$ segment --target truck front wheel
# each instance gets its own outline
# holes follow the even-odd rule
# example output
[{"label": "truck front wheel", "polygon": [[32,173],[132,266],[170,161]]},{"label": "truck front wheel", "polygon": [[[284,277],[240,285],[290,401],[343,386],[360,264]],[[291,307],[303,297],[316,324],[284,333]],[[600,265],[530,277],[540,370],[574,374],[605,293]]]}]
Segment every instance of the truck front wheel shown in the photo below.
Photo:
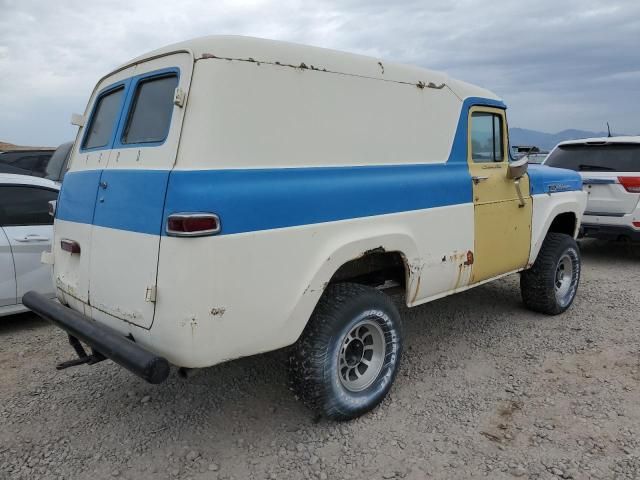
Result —
[{"label": "truck front wheel", "polygon": [[307,406],[321,415],[334,420],[348,420],[361,415],[377,406],[387,394],[398,372],[403,343],[403,330],[399,312],[389,297],[375,288],[351,283],[332,284],[326,289],[302,335],[292,350],[289,362],[292,388]]},{"label": "truck front wheel", "polygon": [[565,234],[550,232],[546,237],[536,260],[531,269],[522,272],[520,280],[522,298],[525,305],[532,310],[551,315],[557,315],[567,310],[574,300],[579,282],[581,269],[581,261],[579,249],[573,237]]}]

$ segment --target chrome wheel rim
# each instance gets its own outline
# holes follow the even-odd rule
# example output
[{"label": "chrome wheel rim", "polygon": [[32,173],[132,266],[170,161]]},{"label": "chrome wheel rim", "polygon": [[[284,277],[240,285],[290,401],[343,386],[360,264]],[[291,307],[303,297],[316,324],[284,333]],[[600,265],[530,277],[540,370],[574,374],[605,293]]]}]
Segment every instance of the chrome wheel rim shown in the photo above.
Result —
[{"label": "chrome wheel rim", "polygon": [[556,267],[555,277],[554,282],[556,299],[563,306],[571,299],[571,292],[575,282],[575,273],[574,262],[569,253],[565,253],[559,260]]},{"label": "chrome wheel rim", "polygon": [[375,320],[365,319],[356,324],[342,340],[338,356],[339,365],[338,366],[340,382],[348,391],[358,392],[367,388],[375,381],[383,367],[386,353],[386,346],[385,337],[381,327]]}]

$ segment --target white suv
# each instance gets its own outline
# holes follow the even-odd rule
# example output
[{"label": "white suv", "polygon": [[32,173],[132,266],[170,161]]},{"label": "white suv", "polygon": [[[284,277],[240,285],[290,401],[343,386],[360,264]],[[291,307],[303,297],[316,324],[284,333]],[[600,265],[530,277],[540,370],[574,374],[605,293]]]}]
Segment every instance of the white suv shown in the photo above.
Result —
[{"label": "white suv", "polygon": [[579,172],[583,180],[583,188],[588,194],[587,208],[584,214],[581,226],[582,236],[611,240],[625,240],[640,241],[640,136],[621,136],[617,137],[594,138],[562,142],[556,146],[544,163],[549,166],[571,169]]}]

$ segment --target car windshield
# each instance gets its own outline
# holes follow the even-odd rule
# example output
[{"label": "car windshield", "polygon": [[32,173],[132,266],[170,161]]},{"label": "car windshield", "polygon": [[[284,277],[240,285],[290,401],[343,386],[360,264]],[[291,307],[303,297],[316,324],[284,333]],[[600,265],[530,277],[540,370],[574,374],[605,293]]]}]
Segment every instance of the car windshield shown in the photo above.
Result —
[{"label": "car windshield", "polygon": [[615,144],[606,143],[602,144],[575,144],[561,145],[551,153],[544,165],[569,169],[577,171],[602,171],[635,172],[640,171],[640,144]]}]

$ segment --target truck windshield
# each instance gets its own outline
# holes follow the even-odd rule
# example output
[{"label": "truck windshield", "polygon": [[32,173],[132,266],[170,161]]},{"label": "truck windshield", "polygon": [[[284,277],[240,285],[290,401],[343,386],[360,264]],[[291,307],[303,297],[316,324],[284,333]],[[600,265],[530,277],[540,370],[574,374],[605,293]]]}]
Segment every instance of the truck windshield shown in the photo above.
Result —
[{"label": "truck windshield", "polygon": [[546,160],[545,165],[569,169],[577,171],[601,171],[634,172],[640,171],[640,144],[619,144],[572,144],[560,146],[553,151]]}]

